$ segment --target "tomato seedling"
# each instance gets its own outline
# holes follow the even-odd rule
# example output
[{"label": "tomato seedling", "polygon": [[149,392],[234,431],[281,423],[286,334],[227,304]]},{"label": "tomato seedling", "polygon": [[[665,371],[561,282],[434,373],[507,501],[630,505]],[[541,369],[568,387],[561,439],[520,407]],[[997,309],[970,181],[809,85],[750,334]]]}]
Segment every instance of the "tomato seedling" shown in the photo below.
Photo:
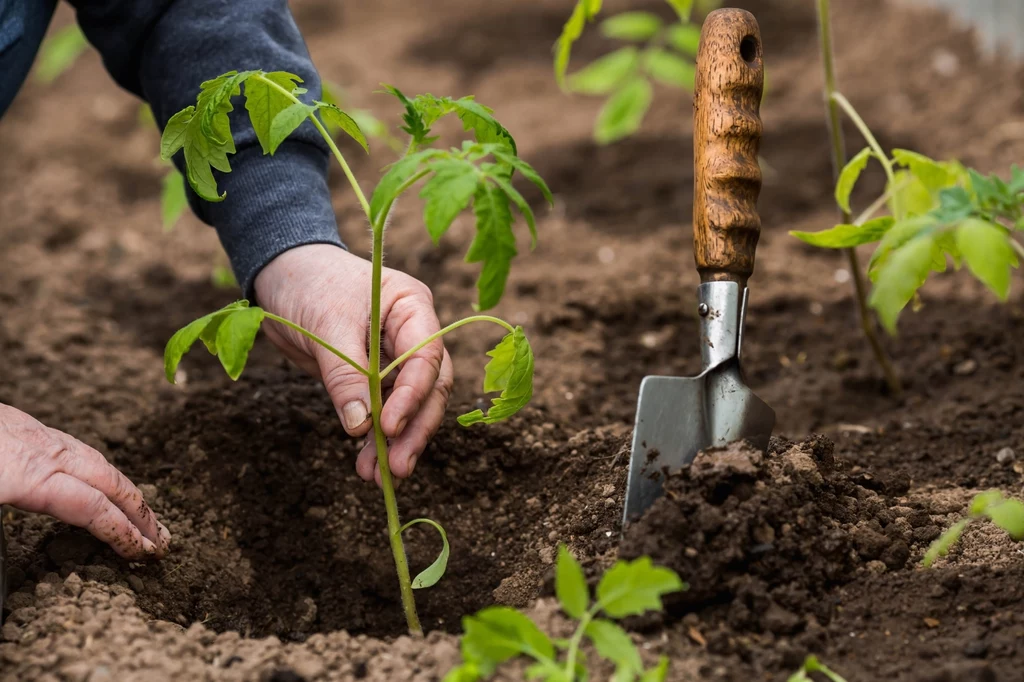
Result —
[{"label": "tomato seedling", "polygon": [[[404,155],[387,169],[368,200],[324,123],[328,121],[368,151],[368,140],[354,119],[335,105],[321,101],[305,102],[298,97],[306,93],[298,76],[284,72],[232,71],[202,84],[196,103],[170,117],[161,139],[161,156],[166,160],[183,150],[188,183],[201,198],[214,202],[223,200],[212,171],[230,172],[229,155],[235,151],[229,120],[232,98],[244,92],[246,109],[264,153],[271,154],[302,123],[309,120],[323,137],[348,180],[373,230],[368,367],[363,367],[308,330],[245,301],[237,301],[180,329],[165,348],[165,374],[172,383],[181,358],[199,339],[216,355],[232,380],[241,374],[259,327],[266,319],[287,326],[316,342],[364,375],[369,382],[373,428],[388,522],[388,534],[396,566],[409,631],[421,633],[412,590],[435,584],[445,572],[449,549],[443,528],[427,518],[400,524],[385,435],[381,429],[382,380],[428,343],[466,324],[481,321],[500,325],[507,333],[492,351],[485,369],[484,392],[498,393],[487,412],[478,409],[458,417],[459,424],[493,423],[507,418],[526,405],[532,396],[533,354],[522,328],[488,315],[476,315],[454,322],[399,356],[388,367],[381,368],[381,281],[385,227],[396,199],[422,180],[420,195],[425,200],[424,221],[431,239],[437,243],[458,215],[472,204],[477,230],[465,260],[483,263],[477,285],[479,310],[495,306],[502,295],[516,249],[511,206],[519,208],[536,243],[535,217],[528,203],[510,182],[515,171],[537,186],[549,203],[553,200],[545,183],[529,164],[518,157],[513,136],[492,116],[491,110],[469,97],[455,99],[424,94],[411,99],[392,86],[383,87],[404,106],[402,130],[410,137]],[[412,580],[400,534],[413,524],[428,523],[440,532],[444,548],[434,563]],[[432,147],[434,123],[451,113],[458,117],[475,138],[448,150]]]},{"label": "tomato seedling", "polygon": [[448,673],[444,682],[473,682],[491,676],[500,664],[518,656],[525,656],[535,661],[526,671],[527,678],[555,682],[574,682],[587,679],[587,669],[580,650],[584,638],[590,641],[598,655],[617,666],[613,679],[618,682],[663,682],[668,674],[669,659],[663,656],[655,667],[645,670],[638,650],[625,630],[612,621],[663,609],[662,596],[687,589],[687,585],[670,569],[653,566],[649,557],[617,562],[602,576],[593,599],[580,565],[562,544],[556,564],[556,595],[565,614],[578,623],[573,634],[568,640],[553,640],[526,616],[512,608],[499,606],[487,608],[463,619],[462,664]]},{"label": "tomato seedling", "polygon": [[930,567],[937,558],[945,556],[960,538],[969,524],[987,519],[1009,534],[1011,538],[1017,541],[1024,539],[1024,503],[1016,499],[1005,497],[999,490],[991,490],[975,496],[969,506],[967,518],[961,520],[949,528],[931,544],[924,557],[922,562],[925,567]]},{"label": "tomato seedling", "polygon": [[[600,29],[604,37],[631,43],[605,55],[571,75],[566,76],[573,43],[581,36],[586,24],[596,18],[602,4],[600,0],[578,0],[576,5],[555,46],[555,75],[560,85],[567,90],[585,95],[608,96],[595,121],[594,136],[598,143],[607,144],[631,135],[639,129],[653,99],[652,81],[693,92],[695,73],[694,61],[699,43],[701,29],[699,24],[691,23],[694,0],[667,0],[677,14],[677,21],[667,23],[655,14],[644,11],[634,11],[617,14],[601,22]],[[718,0],[698,0],[699,11],[705,14],[719,5]]]},{"label": "tomato seedling", "polygon": [[[842,223],[821,232],[790,232],[796,237],[814,246],[844,250],[848,257],[863,329],[893,394],[901,393],[899,380],[878,338],[868,308],[873,308],[885,329],[895,336],[899,313],[914,299],[931,272],[945,272],[949,260],[957,270],[963,264],[1004,302],[1009,295],[1011,269],[1017,266],[1024,249],[1012,234],[1024,229],[1024,171],[1014,166],[1008,182],[995,175],[985,176],[954,161],[940,162],[913,151],[895,148],[887,155],[853,105],[836,88],[832,51],[829,0],[817,0],[818,22],[833,159],[837,170],[835,198],[842,215]],[[886,176],[886,190],[853,219],[849,197],[863,170],[872,159],[881,164]],[[840,123],[841,112],[846,114],[866,140],[868,146],[846,162]],[[878,242],[866,270],[873,287],[868,297],[855,247]],[[889,215],[878,215],[887,208]]]},{"label": "tomato seedling", "polygon": [[[940,162],[910,150],[894,149],[887,155],[849,102],[838,92],[833,97],[867,139],[869,145],[853,157],[840,173],[834,194],[842,211],[850,211],[850,194],[865,167],[872,158],[881,164],[887,179],[885,191],[854,220],[820,232],[790,232],[807,243],[824,248],[850,248],[869,243],[878,244],[868,264],[868,275],[874,286],[868,304],[875,309],[884,327],[895,335],[898,317],[931,273],[947,270],[947,256],[957,270],[962,264],[1004,302],[1009,294],[1011,269],[1016,267],[1024,249],[1013,237],[1013,232],[1024,229],[1024,170],[1013,166],[1008,183],[996,175],[985,176],[955,160]],[[879,216],[881,210],[888,209],[889,215]]]}]

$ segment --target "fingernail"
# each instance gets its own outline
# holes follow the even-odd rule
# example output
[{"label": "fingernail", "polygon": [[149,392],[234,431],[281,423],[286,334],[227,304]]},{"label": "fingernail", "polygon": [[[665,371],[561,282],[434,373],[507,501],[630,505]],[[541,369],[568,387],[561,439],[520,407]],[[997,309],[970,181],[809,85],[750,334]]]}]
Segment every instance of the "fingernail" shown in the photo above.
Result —
[{"label": "fingernail", "polygon": [[353,430],[362,425],[366,420],[368,416],[368,412],[363,402],[359,400],[354,400],[344,405],[342,409],[342,418],[346,429]]},{"label": "fingernail", "polygon": [[169,546],[171,538],[171,535],[169,531],[163,524],[158,522],[158,534],[160,542],[165,548]]},{"label": "fingernail", "polygon": [[148,555],[155,555],[157,552],[157,548],[155,544],[146,537],[142,537],[142,545],[144,552]]},{"label": "fingernail", "polygon": [[412,455],[408,460],[408,472],[411,474],[415,467],[418,459],[418,455]]},{"label": "fingernail", "polygon": [[395,438],[399,437],[402,433],[407,424],[408,420],[407,418],[403,418],[397,425],[396,429]]}]

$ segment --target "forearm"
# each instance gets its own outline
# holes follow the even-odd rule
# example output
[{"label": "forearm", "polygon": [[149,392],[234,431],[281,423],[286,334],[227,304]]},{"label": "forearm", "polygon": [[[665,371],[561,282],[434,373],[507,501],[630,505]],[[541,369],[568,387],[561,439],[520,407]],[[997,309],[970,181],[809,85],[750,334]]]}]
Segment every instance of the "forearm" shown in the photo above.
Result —
[{"label": "forearm", "polygon": [[[104,56],[105,64],[120,84],[147,100],[161,129],[173,114],[194,102],[201,82],[231,70],[259,69],[287,71],[301,76],[311,98],[320,97],[320,81],[285,0],[134,0],[75,0],[83,30]],[[216,228],[244,292],[251,297],[253,280],[263,266],[283,251],[302,244],[323,243],[340,244],[326,180],[329,152],[323,139],[308,121],[298,128],[273,156],[264,156],[244,108],[239,106],[230,114],[237,153],[229,157],[233,172],[217,176],[219,188],[228,194],[223,202],[211,203],[199,199],[190,191],[190,202],[198,217]],[[184,173],[181,154],[174,160]]]}]

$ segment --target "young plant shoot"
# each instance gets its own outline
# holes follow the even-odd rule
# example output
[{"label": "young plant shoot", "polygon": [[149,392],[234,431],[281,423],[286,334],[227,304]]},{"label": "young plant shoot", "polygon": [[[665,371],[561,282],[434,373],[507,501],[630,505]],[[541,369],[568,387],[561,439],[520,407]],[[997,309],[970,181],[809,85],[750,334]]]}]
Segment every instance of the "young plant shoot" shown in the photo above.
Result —
[{"label": "young plant shoot", "polygon": [[[853,157],[840,173],[834,193],[841,210],[849,214],[851,193],[863,170],[872,159],[881,164],[887,179],[885,191],[854,220],[820,232],[790,232],[806,243],[824,248],[847,249],[869,243],[878,243],[868,263],[868,276],[874,285],[868,303],[877,313],[885,329],[895,335],[898,317],[932,272],[945,272],[948,258],[957,270],[963,265],[1003,301],[1009,296],[1011,269],[1017,267],[1024,248],[1012,235],[1024,229],[1024,169],[1012,167],[1009,182],[995,175],[985,176],[955,161],[940,162],[910,150],[894,149],[887,155],[851,104],[838,92],[832,97],[859,128],[869,145]],[[890,215],[878,215],[885,208]]]},{"label": "young plant shoot", "polygon": [[[633,135],[640,127],[653,98],[652,80],[693,92],[695,76],[695,60],[701,32],[700,24],[691,23],[694,0],[668,0],[677,14],[677,22],[667,23],[655,14],[643,11],[624,12],[602,21],[599,28],[605,37],[629,44],[603,56],[571,75],[566,76],[573,43],[579,38],[587,22],[594,20],[602,5],[599,0],[578,0],[572,15],[564,26],[555,48],[555,77],[564,89],[582,94],[608,97],[598,115],[594,129],[595,140],[603,145]],[[717,0],[704,0],[698,3],[700,12],[705,13],[720,4]]]},{"label": "young plant shoot", "polygon": [[999,490],[990,490],[974,497],[970,505],[967,518],[958,521],[933,542],[927,551],[922,562],[925,567],[929,567],[940,557],[946,556],[950,550],[958,541],[969,524],[987,519],[1006,532],[1016,541],[1024,540],[1024,503],[1016,499],[1006,498]]},{"label": "young plant shoot", "polygon": [[629,562],[620,560],[606,572],[597,586],[595,598],[591,594],[581,566],[563,545],[559,549],[556,567],[556,594],[565,614],[578,623],[569,640],[552,640],[527,617],[515,609],[500,606],[490,607],[463,619],[463,634],[461,645],[463,663],[448,673],[443,682],[472,682],[490,677],[501,664],[518,656],[524,656],[535,661],[525,672],[528,679],[549,682],[575,682],[587,679],[587,670],[581,648],[584,639],[589,640],[598,655],[615,665],[614,682],[664,682],[668,673],[669,659],[663,656],[654,667],[645,670],[640,654],[627,632],[613,620],[663,609],[662,596],[688,589],[676,573],[666,568],[653,566],[649,556]]},{"label": "young plant shoot", "polygon": [[788,678],[787,682],[814,682],[815,678],[811,675],[817,674],[832,682],[846,682],[846,680],[819,661],[816,656],[811,655],[807,657],[801,667]]},{"label": "young plant shoot", "polygon": [[[306,92],[298,76],[282,72],[230,72],[202,84],[196,103],[171,117],[162,135],[161,156],[167,160],[183,149],[189,185],[203,199],[214,202],[223,200],[212,171],[230,172],[228,155],[236,152],[227,113],[233,110],[232,98],[244,93],[246,109],[264,153],[271,154],[300,125],[308,119],[322,135],[349,182],[372,228],[369,363],[365,368],[297,324],[240,300],[191,323],[172,336],[165,349],[165,374],[172,383],[181,358],[198,339],[219,358],[230,378],[237,379],[243,370],[256,333],[265,319],[289,327],[315,341],[368,378],[374,435],[388,522],[388,534],[398,575],[403,606],[411,633],[421,633],[412,590],[434,585],[445,572],[449,549],[444,530],[435,522],[424,518],[400,523],[385,437],[381,428],[382,380],[425,345],[470,322],[488,322],[500,326],[507,333],[492,351],[485,369],[484,392],[499,392],[487,412],[478,409],[457,418],[463,426],[504,420],[526,405],[532,396],[533,354],[522,328],[488,315],[477,315],[454,322],[421,342],[386,367],[381,367],[381,284],[384,237],[389,215],[398,197],[423,180],[419,195],[425,200],[424,221],[431,239],[437,244],[457,215],[472,204],[477,230],[465,260],[483,263],[477,286],[479,311],[494,307],[502,296],[516,248],[511,207],[515,205],[525,218],[535,244],[537,226],[530,206],[510,182],[515,171],[537,186],[550,203],[552,195],[539,175],[518,156],[512,135],[494,119],[490,110],[469,97],[455,99],[424,94],[411,99],[390,85],[384,88],[404,106],[402,130],[410,136],[404,155],[387,169],[368,200],[324,123],[330,123],[368,151],[367,139],[354,119],[336,106],[319,100],[308,103],[298,98]],[[434,527],[441,535],[444,548],[434,563],[412,580],[400,534],[410,526],[423,523]],[[434,123],[452,113],[475,138],[449,150],[432,147]]]}]

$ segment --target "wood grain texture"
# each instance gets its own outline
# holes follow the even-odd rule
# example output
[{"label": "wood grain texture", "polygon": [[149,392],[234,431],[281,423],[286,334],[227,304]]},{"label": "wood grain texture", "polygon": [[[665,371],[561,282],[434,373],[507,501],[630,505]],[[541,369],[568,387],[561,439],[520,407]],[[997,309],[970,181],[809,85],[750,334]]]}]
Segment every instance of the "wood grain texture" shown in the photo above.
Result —
[{"label": "wood grain texture", "polygon": [[695,167],[694,222],[695,259],[702,281],[733,280],[744,286],[753,271],[755,251],[760,232],[760,219],[755,207],[762,184],[758,157],[762,128],[759,109],[763,88],[762,47],[758,23],[751,13],[738,9],[720,9],[709,14],[704,23],[696,64],[697,68],[694,101],[694,157]]}]

